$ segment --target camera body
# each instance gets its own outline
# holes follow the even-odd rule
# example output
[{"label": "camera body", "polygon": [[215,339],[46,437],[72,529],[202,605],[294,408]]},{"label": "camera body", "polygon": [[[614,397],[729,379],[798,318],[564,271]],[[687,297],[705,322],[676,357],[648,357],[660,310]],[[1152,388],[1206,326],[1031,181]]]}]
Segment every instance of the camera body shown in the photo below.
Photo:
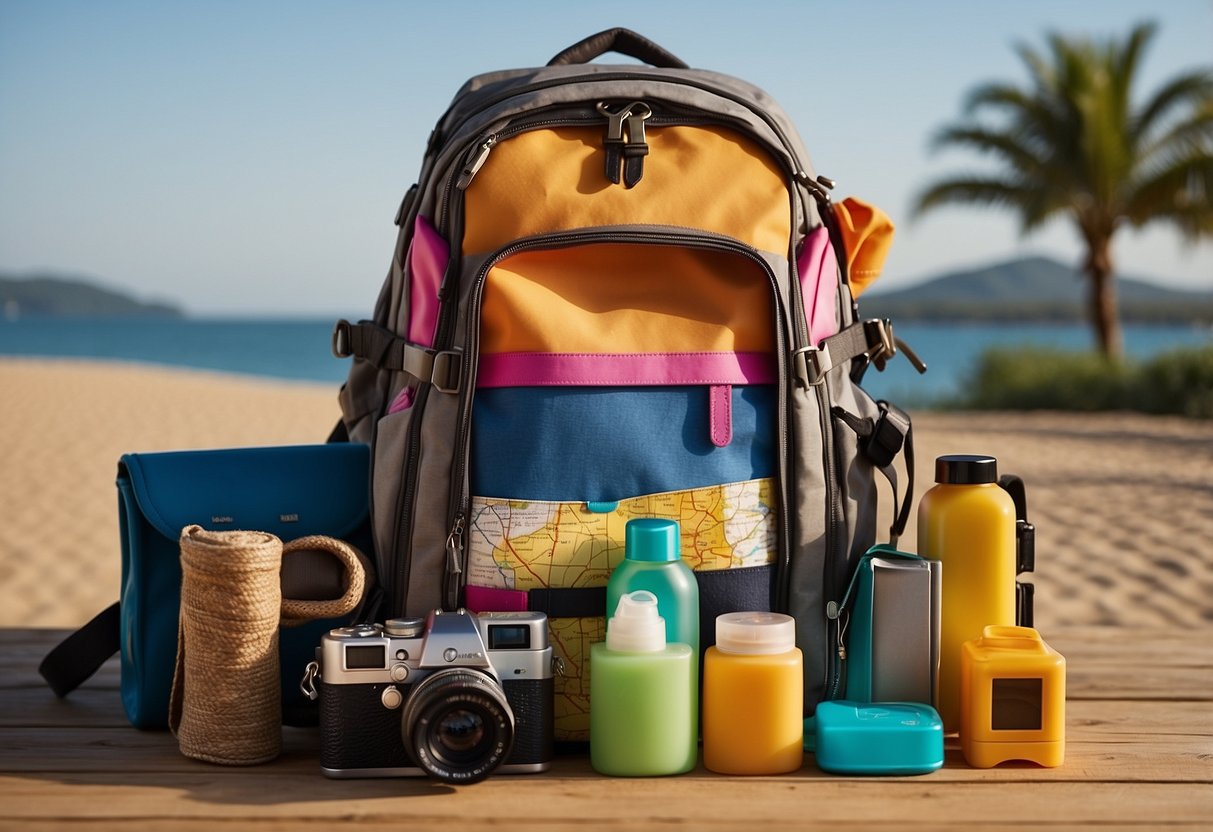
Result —
[{"label": "camera body", "polygon": [[533,773],[549,769],[553,756],[553,652],[547,641],[547,617],[539,612],[473,613],[461,609],[454,612],[433,611],[425,618],[396,619],[380,624],[337,628],[324,635],[317,651],[317,667],[308,669],[318,695],[322,772],[333,778],[420,776],[426,774],[448,782],[472,783],[492,773]]}]

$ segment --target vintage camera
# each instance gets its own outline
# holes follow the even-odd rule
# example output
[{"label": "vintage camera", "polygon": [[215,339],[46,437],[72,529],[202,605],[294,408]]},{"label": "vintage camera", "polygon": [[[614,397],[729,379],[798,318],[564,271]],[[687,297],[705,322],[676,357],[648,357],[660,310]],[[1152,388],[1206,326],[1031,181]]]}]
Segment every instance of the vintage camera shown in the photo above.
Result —
[{"label": "vintage camera", "polygon": [[455,612],[434,611],[426,618],[395,619],[379,624],[337,628],[324,635],[302,684],[304,692],[319,699],[322,773],[337,778],[429,775],[446,782],[475,783],[495,770],[504,773],[532,773],[549,769],[553,754],[553,652],[547,641],[547,616],[537,612],[472,613],[461,609]]}]

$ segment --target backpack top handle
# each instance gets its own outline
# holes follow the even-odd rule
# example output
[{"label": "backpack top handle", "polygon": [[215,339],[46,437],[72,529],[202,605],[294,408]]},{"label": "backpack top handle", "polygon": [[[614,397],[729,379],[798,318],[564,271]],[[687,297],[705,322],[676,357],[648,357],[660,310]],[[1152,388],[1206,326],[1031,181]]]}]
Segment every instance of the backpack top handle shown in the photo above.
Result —
[{"label": "backpack top handle", "polygon": [[614,51],[637,59],[656,67],[687,69],[688,65],[672,53],[652,41],[629,29],[616,27],[590,36],[565,49],[552,58],[547,65],[552,66],[587,63],[607,52]]}]

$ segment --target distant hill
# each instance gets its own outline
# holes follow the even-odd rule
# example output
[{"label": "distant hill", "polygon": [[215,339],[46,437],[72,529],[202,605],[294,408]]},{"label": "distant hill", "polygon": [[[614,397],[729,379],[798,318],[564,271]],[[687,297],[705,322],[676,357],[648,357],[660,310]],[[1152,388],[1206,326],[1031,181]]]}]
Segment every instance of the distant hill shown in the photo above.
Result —
[{"label": "distant hill", "polygon": [[35,275],[26,277],[0,276],[0,321],[34,317],[144,317],[181,318],[184,314],[180,308],[168,304],[142,302],[122,292],[105,288],[90,280],[50,275]]},{"label": "distant hill", "polygon": [[[1085,276],[1073,268],[1046,257],[1029,257],[975,269],[952,272],[903,290],[865,294],[860,301],[864,316],[890,317],[898,321],[925,320],[1079,321],[1085,318],[1087,285]],[[1116,284],[1122,321],[1149,323],[1213,322],[1213,290],[1205,292],[1167,289],[1138,278],[1117,276]]]}]

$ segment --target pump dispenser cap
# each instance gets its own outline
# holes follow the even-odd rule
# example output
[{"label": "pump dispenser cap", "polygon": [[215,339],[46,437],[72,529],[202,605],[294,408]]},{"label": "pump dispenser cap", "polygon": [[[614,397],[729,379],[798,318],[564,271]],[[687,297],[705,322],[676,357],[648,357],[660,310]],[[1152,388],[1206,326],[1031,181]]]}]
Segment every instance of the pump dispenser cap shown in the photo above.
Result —
[{"label": "pump dispenser cap", "polygon": [[666,632],[665,621],[658,613],[658,599],[651,591],[639,590],[621,596],[614,615],[607,621],[606,648],[612,651],[637,652],[659,652],[666,647]]},{"label": "pump dispenser cap", "polygon": [[680,557],[680,535],[678,523],[672,520],[652,518],[639,518],[628,521],[625,527],[625,556],[627,560],[650,562],[663,562],[678,561]]},{"label": "pump dispenser cap", "polygon": [[998,481],[996,458],[986,455],[945,455],[936,458],[935,483],[968,485],[981,484],[992,484]]},{"label": "pump dispenser cap", "polygon": [[716,648],[727,653],[750,654],[777,654],[787,652],[795,648],[795,623],[792,617],[784,614],[765,612],[736,612],[719,615],[716,620]]}]

